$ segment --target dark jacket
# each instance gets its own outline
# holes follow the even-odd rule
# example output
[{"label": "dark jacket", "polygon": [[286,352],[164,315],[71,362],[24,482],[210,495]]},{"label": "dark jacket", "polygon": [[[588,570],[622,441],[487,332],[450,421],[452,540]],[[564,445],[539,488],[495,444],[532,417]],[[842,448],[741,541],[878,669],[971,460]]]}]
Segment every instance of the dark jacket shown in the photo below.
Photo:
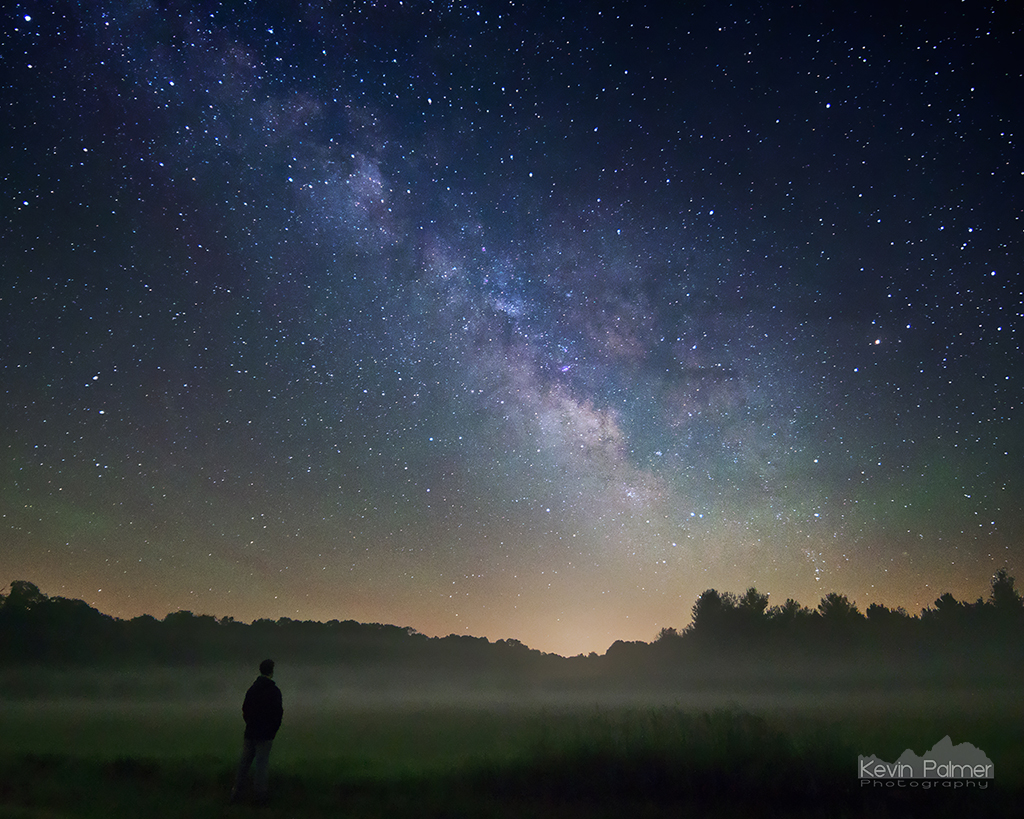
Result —
[{"label": "dark jacket", "polygon": [[273,680],[266,676],[260,675],[247,691],[242,708],[243,716],[246,723],[245,738],[257,741],[273,740],[280,727],[283,715],[283,706],[281,692]]}]

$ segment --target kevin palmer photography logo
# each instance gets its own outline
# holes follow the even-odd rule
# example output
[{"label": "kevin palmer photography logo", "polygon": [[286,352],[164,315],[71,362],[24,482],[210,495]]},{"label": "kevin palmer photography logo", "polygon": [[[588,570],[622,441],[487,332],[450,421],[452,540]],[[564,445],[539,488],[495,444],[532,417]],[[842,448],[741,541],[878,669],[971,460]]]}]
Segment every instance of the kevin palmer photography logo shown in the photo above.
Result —
[{"label": "kevin palmer photography logo", "polygon": [[921,757],[909,748],[893,763],[883,761],[874,756],[858,756],[858,777],[862,787],[913,787],[926,788],[938,787],[955,788],[972,787],[984,789],[994,777],[994,765],[984,752],[970,743],[953,744],[947,735]]}]

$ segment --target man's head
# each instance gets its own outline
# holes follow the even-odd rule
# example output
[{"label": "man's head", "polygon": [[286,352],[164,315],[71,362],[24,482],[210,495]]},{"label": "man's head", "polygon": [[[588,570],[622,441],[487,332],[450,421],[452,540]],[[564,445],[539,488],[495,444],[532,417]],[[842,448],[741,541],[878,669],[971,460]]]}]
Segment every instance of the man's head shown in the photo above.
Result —
[{"label": "man's head", "polygon": [[269,677],[273,676],[275,664],[272,659],[266,659],[260,663],[259,670],[262,675]]}]

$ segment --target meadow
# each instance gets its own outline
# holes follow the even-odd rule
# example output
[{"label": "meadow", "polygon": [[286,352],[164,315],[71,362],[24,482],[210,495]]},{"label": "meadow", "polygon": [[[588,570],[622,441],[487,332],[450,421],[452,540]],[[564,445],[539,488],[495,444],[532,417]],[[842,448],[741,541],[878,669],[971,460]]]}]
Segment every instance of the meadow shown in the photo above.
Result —
[{"label": "meadow", "polygon": [[[283,669],[277,678],[286,696],[285,722],[273,748],[269,806],[227,805],[241,735],[240,698],[252,675],[237,667],[127,673],[68,671],[65,676],[27,672],[0,674],[0,817],[325,817],[914,816],[1015,816],[1024,792],[1024,744],[1020,742],[1021,704],[1013,691],[855,691],[795,690],[787,692],[729,691],[714,687],[685,691],[640,693],[626,690],[516,689],[496,684],[397,680],[383,673],[373,679],[340,680],[323,669]],[[893,761],[908,747],[921,754],[946,735],[983,749],[995,764],[996,780],[985,790],[862,789],[856,775],[858,753]]]}]

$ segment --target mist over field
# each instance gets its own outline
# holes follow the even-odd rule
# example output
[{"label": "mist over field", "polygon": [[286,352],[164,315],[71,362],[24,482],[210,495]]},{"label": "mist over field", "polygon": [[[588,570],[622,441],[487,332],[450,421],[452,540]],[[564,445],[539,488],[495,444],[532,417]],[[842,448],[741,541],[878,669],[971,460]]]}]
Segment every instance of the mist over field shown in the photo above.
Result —
[{"label": "mist over field", "polygon": [[[671,706],[692,709],[738,708],[746,710],[816,713],[830,708],[910,711],[947,710],[952,713],[1001,708],[1019,699],[1020,688],[1014,679],[981,686],[922,680],[909,684],[893,684],[895,669],[839,666],[794,674],[792,669],[768,669],[737,679],[735,669],[720,667],[694,670],[671,685],[658,679],[600,676],[585,669],[545,675],[498,669],[483,670],[398,668],[384,664],[352,668],[344,665],[279,664],[275,679],[283,691],[288,713],[394,708],[589,709],[597,707],[640,707]],[[167,708],[192,709],[197,713],[224,710],[239,713],[242,694],[258,672],[240,663],[183,666],[103,667],[99,668],[27,666],[0,669],[0,697],[5,704],[49,708],[97,707],[141,711]]]}]

